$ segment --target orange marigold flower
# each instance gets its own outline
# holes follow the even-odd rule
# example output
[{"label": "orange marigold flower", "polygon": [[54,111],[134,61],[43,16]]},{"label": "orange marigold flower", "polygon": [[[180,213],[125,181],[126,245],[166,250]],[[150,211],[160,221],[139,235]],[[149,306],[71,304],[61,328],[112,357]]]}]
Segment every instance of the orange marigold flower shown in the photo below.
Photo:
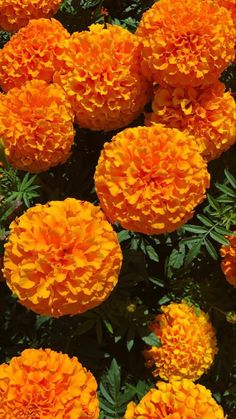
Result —
[{"label": "orange marigold flower", "polygon": [[53,84],[49,84],[41,80],[34,80],[28,82],[20,88],[13,88],[5,95],[0,98],[0,136],[3,140],[5,149],[5,153],[10,163],[18,169],[28,171],[34,173],[45,171],[52,167],[65,162],[70,155],[70,151],[74,138],[74,130],[73,125],[74,115],[65,93],[59,86]]},{"label": "orange marigold flower", "polygon": [[148,234],[159,234],[174,231],[189,220],[193,215],[195,207],[205,198],[205,191],[209,184],[210,175],[208,173],[206,163],[199,153],[193,137],[188,136],[176,129],[167,128],[160,124],[149,127],[128,128],[114,137],[111,143],[106,143],[99,159],[95,174],[95,186],[102,207],[108,218],[112,223],[116,221],[127,229]]},{"label": "orange marigold flower", "polygon": [[226,8],[227,9],[231,12],[231,15],[234,20],[236,19],[236,1],[234,0],[216,0],[219,5]]},{"label": "orange marigold flower", "polygon": [[228,282],[235,287],[236,287],[236,229],[233,236],[227,237],[230,243],[229,247],[225,245],[221,247],[220,252],[221,255],[223,259],[221,263],[221,267],[223,272],[225,275]]},{"label": "orange marigold flower", "polygon": [[122,259],[122,255],[116,234],[100,209],[87,202],[81,201],[71,198],[61,201],[53,201],[43,205],[39,204],[30,208],[20,217],[11,223],[9,241],[5,244],[4,267],[4,275],[10,288],[18,297],[21,304],[39,314],[57,317],[68,314],[72,315],[84,312],[102,303],[110,294],[117,282]]},{"label": "orange marigold flower", "polygon": [[14,87],[19,87],[27,81],[34,79],[41,79],[48,82],[52,81],[53,74],[59,63],[57,57],[63,48],[63,41],[70,36],[66,29],[62,26],[60,22],[54,19],[41,19],[30,21],[28,25],[20,30],[8,41],[0,52],[0,85],[5,92]]},{"label": "orange marigold flower", "polygon": [[137,37],[122,27],[109,25],[105,28],[99,24],[94,24],[86,31],[72,34],[71,38],[64,45],[64,50],[59,58],[63,63],[59,72],[55,73],[54,80],[64,88],[70,99],[76,116],[77,123],[82,127],[94,130],[112,130],[126,126],[141,113],[149,98],[149,84],[141,73],[140,62],[140,53],[141,46]]},{"label": "orange marigold flower", "polygon": [[0,5],[0,28],[6,31],[13,32],[17,31],[20,28],[27,25],[30,19],[47,18],[52,17],[57,11],[59,7],[62,0],[32,0],[28,1],[22,0],[1,0]]},{"label": "orange marigold flower", "polygon": [[136,34],[141,37],[143,46],[142,55],[142,69],[145,76],[158,84],[166,83],[170,85],[178,87],[208,85],[212,83],[218,79],[221,73],[227,66],[234,56],[234,42],[235,32],[234,23],[228,10],[219,6],[216,2],[209,0],[161,0],[153,5],[143,16]]},{"label": "orange marigold flower", "polygon": [[50,419],[54,418],[63,419],[75,418],[88,419],[97,419],[99,415],[99,404],[97,394],[97,383],[93,375],[83,367],[76,357],[71,358],[66,354],[59,353],[49,349],[27,349],[22,352],[20,356],[12,358],[9,364],[0,364],[0,417],[6,419],[25,418],[37,418]]},{"label": "orange marigold flower", "polygon": [[157,389],[153,388],[142,398],[138,405],[133,402],[129,403],[125,414],[124,419],[162,419],[166,418],[173,419],[194,419],[199,418],[223,419],[225,418],[223,410],[221,406],[219,406],[213,398],[211,392],[205,387],[199,384],[195,384],[186,378],[181,381],[174,381],[170,383],[158,382],[157,385]]},{"label": "orange marigold flower", "polygon": [[157,88],[152,105],[153,113],[146,115],[146,126],[155,123],[161,123],[169,127],[178,129],[187,133],[195,136],[203,156],[208,160],[217,158],[232,145],[236,142],[236,108],[234,99],[229,92],[224,93],[224,84],[218,82],[207,88],[183,88],[161,87]]},{"label": "orange marigold flower", "polygon": [[217,353],[217,344],[215,331],[207,315],[202,311],[196,312],[196,308],[190,306],[184,302],[180,303],[172,303],[167,306],[161,306],[162,313],[156,316],[155,321],[150,324],[150,330],[161,339],[161,347],[151,347],[144,351],[147,367],[154,367],[153,376],[159,376],[165,380],[180,380],[184,378],[190,379],[194,381],[200,378],[209,368],[213,362],[215,354]]}]

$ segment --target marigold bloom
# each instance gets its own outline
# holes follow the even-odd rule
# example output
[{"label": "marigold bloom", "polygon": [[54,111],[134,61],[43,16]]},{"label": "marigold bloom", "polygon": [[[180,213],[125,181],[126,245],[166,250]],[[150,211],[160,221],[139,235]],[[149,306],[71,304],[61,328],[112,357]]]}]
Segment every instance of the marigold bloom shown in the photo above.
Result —
[{"label": "marigold bloom", "polygon": [[81,201],[71,198],[61,201],[53,201],[43,205],[39,204],[30,208],[20,217],[11,223],[9,240],[5,246],[4,265],[4,275],[10,288],[18,297],[21,304],[37,313],[57,317],[68,314],[72,315],[84,312],[102,303],[110,294],[117,282],[122,259],[122,255],[116,234],[100,209],[87,202]]},{"label": "marigold bloom", "polygon": [[220,253],[223,259],[221,263],[221,267],[223,272],[225,275],[228,282],[235,287],[236,287],[236,229],[233,236],[227,237],[230,243],[229,247],[225,245],[221,247]]},{"label": "marigold bloom", "polygon": [[234,0],[216,0],[219,5],[226,8],[227,9],[231,12],[231,15],[234,21],[236,18],[236,1]]},{"label": "marigold bloom", "polygon": [[189,86],[193,87],[203,85],[209,85],[218,79],[221,73],[227,66],[234,56],[234,42],[235,32],[234,23],[228,10],[219,6],[216,1],[208,0],[161,0],[153,5],[143,16],[136,33],[141,37],[143,46],[142,55],[142,69],[145,76],[158,84],[166,83],[172,86],[181,87]]},{"label": "marigold bloom", "polygon": [[144,351],[147,367],[154,367],[153,376],[159,376],[163,379],[168,380],[174,379],[179,380],[186,378],[194,381],[200,378],[209,368],[213,362],[215,354],[217,353],[217,344],[215,331],[207,315],[202,310],[198,315],[195,311],[194,308],[183,302],[181,303],[172,303],[167,306],[161,306],[162,314],[157,315],[155,321],[150,324],[150,330],[160,338],[162,344],[161,347],[152,347]]},{"label": "marigold bloom", "polygon": [[194,136],[195,136],[203,156],[208,160],[217,158],[232,145],[236,142],[236,108],[234,99],[229,92],[224,93],[224,85],[217,81],[215,84],[205,89],[197,88],[182,88],[160,87],[156,90],[152,106],[153,113],[146,115],[146,124],[157,123],[161,123],[169,127],[178,129]]},{"label": "marigold bloom", "polygon": [[41,79],[48,82],[52,81],[53,74],[58,65],[58,56],[63,48],[63,41],[70,36],[66,29],[62,26],[60,22],[54,19],[41,19],[30,21],[28,25],[20,30],[8,41],[0,52],[0,85],[5,92],[14,87],[19,87],[27,81],[34,79]]},{"label": "marigold bloom", "polygon": [[76,357],[70,358],[67,354],[58,353],[49,349],[27,349],[22,352],[20,356],[12,358],[9,364],[0,364],[0,417],[6,419],[25,418],[40,418],[47,419],[56,418],[61,419],[80,418],[97,419],[99,415],[99,404],[97,396],[97,383],[93,375],[83,367]]},{"label": "marigold bloom", "polygon": [[153,388],[142,398],[138,405],[133,402],[129,403],[125,414],[124,419],[162,419],[166,418],[173,419],[206,419],[223,419],[225,418],[223,410],[221,406],[219,406],[213,398],[211,392],[205,387],[199,384],[195,384],[189,380],[185,379],[181,381],[174,381],[170,383],[158,382],[157,385],[157,389]]},{"label": "marigold bloom", "polygon": [[27,83],[20,88],[13,88],[4,96],[0,99],[0,136],[4,140],[5,153],[10,163],[16,168],[34,173],[45,171],[52,167],[65,162],[69,156],[74,137],[74,132],[73,123],[74,115],[65,93],[59,86],[47,83],[41,80],[34,80]]},{"label": "marigold bloom", "polygon": [[64,88],[70,99],[76,116],[77,123],[82,127],[94,130],[111,130],[126,126],[141,113],[149,98],[149,84],[141,73],[140,62],[140,52],[141,46],[137,37],[122,27],[109,25],[105,28],[99,24],[94,24],[86,31],[72,34],[71,38],[64,45],[64,50],[60,57],[62,63],[60,71],[55,74],[54,81]]},{"label": "marigold bloom", "polygon": [[178,130],[167,128],[160,124],[149,127],[128,128],[114,137],[111,143],[106,143],[99,159],[95,174],[95,186],[102,207],[108,218],[112,223],[116,221],[127,229],[148,234],[160,234],[176,230],[193,216],[194,209],[205,198],[205,191],[209,184],[210,176],[207,171],[206,163],[198,151],[194,138],[186,135]]},{"label": "marigold bloom", "polygon": [[62,0],[32,0],[28,1],[22,0],[1,0],[0,5],[0,28],[6,31],[13,32],[17,31],[20,28],[27,25],[30,19],[47,18],[52,17],[57,11],[59,7]]}]

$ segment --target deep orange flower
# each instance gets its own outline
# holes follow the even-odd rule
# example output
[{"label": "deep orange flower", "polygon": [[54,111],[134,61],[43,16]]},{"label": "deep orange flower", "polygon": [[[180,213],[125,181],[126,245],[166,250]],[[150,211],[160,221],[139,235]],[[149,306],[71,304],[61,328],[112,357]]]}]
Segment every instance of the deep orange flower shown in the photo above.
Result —
[{"label": "deep orange flower", "polygon": [[236,287],[236,229],[233,236],[227,237],[230,243],[229,247],[225,245],[221,247],[220,253],[223,259],[221,263],[221,267],[223,272],[225,275],[228,282],[235,287]]},{"label": "deep orange flower", "polygon": [[16,168],[34,173],[45,171],[52,167],[65,162],[69,156],[74,137],[74,132],[73,123],[74,115],[70,105],[64,92],[59,86],[52,84],[48,84],[41,80],[34,80],[28,82],[20,88],[13,88],[5,95],[0,97],[0,136],[3,140],[5,149],[5,153],[10,163]]},{"label": "deep orange flower", "polygon": [[185,379],[181,381],[174,381],[170,383],[158,382],[157,385],[157,389],[153,388],[147,393],[137,405],[133,402],[129,403],[125,414],[124,419],[162,419],[166,418],[173,419],[205,419],[223,419],[225,418],[223,410],[221,406],[219,406],[213,398],[211,392],[203,386],[199,384],[195,384],[189,380]]},{"label": "deep orange flower", "polygon": [[99,415],[99,404],[97,396],[97,383],[93,375],[83,367],[76,357],[70,358],[67,354],[58,353],[49,349],[27,349],[22,352],[20,356],[12,358],[9,364],[0,364],[0,417],[6,419],[26,418],[61,419],[70,419],[75,418],[86,419],[97,419]]},{"label": "deep orange flower", "polygon": [[41,79],[48,82],[52,81],[53,74],[58,65],[58,56],[63,48],[63,41],[70,36],[66,29],[56,19],[41,19],[30,21],[28,25],[17,33],[8,41],[0,52],[0,85],[5,92],[14,87],[19,87],[27,81],[34,79]]},{"label": "deep orange flower", "polygon": [[160,87],[156,90],[152,106],[154,112],[146,116],[146,124],[157,123],[161,123],[169,127],[178,129],[194,136],[195,136],[203,156],[208,160],[216,159],[225,151],[236,142],[236,108],[234,99],[229,92],[224,93],[224,85],[217,81],[215,84],[205,89],[199,88],[182,88]]},{"label": "deep orange flower", "polygon": [[148,234],[159,234],[174,231],[189,220],[193,215],[195,207],[204,200],[206,188],[210,186],[206,163],[198,151],[194,138],[174,129],[167,128],[160,124],[149,127],[128,128],[114,137],[111,143],[106,143],[99,159],[95,175],[95,186],[102,207],[108,218],[112,223],[116,221],[127,229]]},{"label": "deep orange flower", "polygon": [[161,342],[161,347],[151,347],[143,352],[146,359],[146,366],[155,368],[152,374],[166,380],[180,380],[184,378],[190,379],[194,381],[200,378],[209,368],[213,362],[215,354],[217,353],[217,344],[215,331],[207,315],[202,311],[196,313],[195,309],[187,304],[183,302],[181,303],[172,303],[167,306],[161,306],[162,314],[156,316],[155,321],[150,324],[150,330],[160,338]]},{"label": "deep orange flower", "polygon": [[234,21],[236,18],[236,1],[234,0],[217,0],[217,2],[220,6],[224,7],[230,11],[231,13],[231,15]]},{"label": "deep orange flower", "polygon": [[11,223],[9,240],[5,246],[4,265],[4,275],[11,290],[18,296],[20,303],[37,313],[57,317],[68,314],[72,315],[84,312],[102,303],[110,294],[117,282],[122,259],[122,255],[117,236],[101,210],[90,203],[69,198],[63,201],[53,201],[43,205],[39,204],[30,208],[20,217]]},{"label": "deep orange flower", "polygon": [[221,73],[227,66],[234,56],[234,44],[235,32],[234,23],[228,10],[219,6],[216,1],[208,0],[161,0],[153,5],[143,16],[136,33],[141,37],[143,46],[142,55],[142,69],[145,76],[149,79],[159,84],[165,83],[177,87],[209,85],[218,79]]},{"label": "deep orange flower", "polygon": [[62,0],[32,0],[28,1],[22,0],[1,0],[0,5],[0,28],[6,31],[13,32],[17,31],[20,28],[27,25],[30,19],[47,18],[52,17],[57,11],[59,7]]},{"label": "deep orange flower", "polygon": [[54,75],[54,81],[64,88],[70,99],[76,116],[77,123],[82,127],[94,130],[111,130],[126,126],[140,114],[149,98],[149,85],[141,73],[140,62],[140,44],[137,37],[122,27],[109,25],[105,28],[99,24],[94,24],[86,31],[72,34],[71,38],[64,45],[64,50],[60,57],[63,64],[60,71]]}]

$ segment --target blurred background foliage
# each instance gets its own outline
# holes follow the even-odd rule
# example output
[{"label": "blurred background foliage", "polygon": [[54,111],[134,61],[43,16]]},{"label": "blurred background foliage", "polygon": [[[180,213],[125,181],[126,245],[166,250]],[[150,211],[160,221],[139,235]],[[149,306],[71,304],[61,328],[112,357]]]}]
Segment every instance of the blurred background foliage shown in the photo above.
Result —
[{"label": "blurred background foliage", "polygon": [[[49,347],[78,357],[82,363],[94,373],[100,384],[101,419],[121,418],[128,402],[132,399],[138,401],[154,383],[151,373],[145,368],[142,351],[147,344],[159,345],[158,339],[148,331],[148,323],[159,311],[162,304],[184,299],[209,313],[217,332],[219,351],[211,370],[198,381],[212,391],[217,401],[222,404],[229,419],[236,419],[236,294],[234,288],[227,283],[220,267],[219,249],[225,241],[224,235],[236,228],[236,145],[220,158],[210,163],[211,183],[208,198],[199,206],[193,219],[185,226],[176,232],[159,236],[148,236],[127,231],[115,225],[124,255],[124,261],[118,285],[108,300],[98,307],[82,315],[57,319],[39,316],[21,306],[4,283],[0,282],[1,303],[0,308],[0,362],[6,362],[26,348]],[[116,132],[92,132],[76,127],[76,137],[72,156],[65,164],[40,175],[34,176],[16,171],[7,165],[0,172],[0,266],[2,262],[3,247],[8,234],[9,224],[28,207],[37,202],[44,203],[50,200],[61,200],[68,196],[98,204],[94,187],[93,176],[98,158],[104,143],[110,140]],[[121,25],[134,32],[142,13],[155,2],[146,0],[64,0],[56,16],[70,32],[85,30],[94,22],[108,22]],[[236,92],[236,66],[231,64],[221,77],[228,89]],[[11,35],[0,31],[0,48],[8,41]],[[135,126],[143,123],[142,116],[131,124]]]}]

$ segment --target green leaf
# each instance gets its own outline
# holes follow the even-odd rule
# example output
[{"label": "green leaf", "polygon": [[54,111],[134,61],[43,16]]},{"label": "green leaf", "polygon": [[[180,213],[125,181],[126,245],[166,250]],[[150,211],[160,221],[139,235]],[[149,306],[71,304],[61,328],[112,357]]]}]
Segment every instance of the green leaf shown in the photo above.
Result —
[{"label": "green leaf", "polygon": [[155,249],[152,245],[148,244],[147,245],[142,243],[141,247],[144,252],[149,258],[151,260],[157,262],[159,262],[159,257]]},{"label": "green leaf", "polygon": [[220,211],[220,206],[216,199],[214,198],[209,194],[207,194],[207,198],[209,203],[211,207],[217,211]]},{"label": "green leaf", "polygon": [[203,234],[207,232],[208,231],[205,227],[194,225],[187,224],[183,227],[185,231],[192,232],[198,234]]},{"label": "green leaf", "polygon": [[220,234],[216,233],[215,231],[211,231],[209,234],[211,238],[220,244],[227,245],[229,245],[229,242],[225,237]]},{"label": "green leaf", "polygon": [[197,218],[205,225],[208,227],[212,227],[214,224],[210,219],[205,216],[201,214],[197,214]]},{"label": "green leaf", "polygon": [[235,234],[231,231],[223,227],[220,227],[216,226],[214,230],[218,233],[225,236],[231,236]]},{"label": "green leaf", "polygon": [[118,232],[117,236],[118,235],[119,242],[121,243],[125,241],[130,239],[131,238],[130,233],[128,230],[123,230],[119,232]]},{"label": "green leaf", "polygon": [[226,194],[227,196],[234,197],[235,199],[236,195],[236,192],[230,188],[228,186],[217,183],[215,185],[217,188],[219,190]]},{"label": "green leaf", "polygon": [[152,332],[149,335],[145,336],[141,336],[142,340],[147,344],[151,346],[158,347],[162,346],[161,345],[161,342],[159,338]]},{"label": "green leaf", "polygon": [[189,251],[185,259],[185,265],[189,265],[197,256],[200,252],[202,244],[202,240],[199,240],[199,241],[195,243],[191,249]]},{"label": "green leaf", "polygon": [[208,252],[213,259],[216,260],[218,259],[218,254],[216,250],[208,238],[205,238],[204,241],[204,243]]},{"label": "green leaf", "polygon": [[233,188],[236,189],[236,180],[234,176],[226,169],[225,168],[224,172],[227,179]]}]

